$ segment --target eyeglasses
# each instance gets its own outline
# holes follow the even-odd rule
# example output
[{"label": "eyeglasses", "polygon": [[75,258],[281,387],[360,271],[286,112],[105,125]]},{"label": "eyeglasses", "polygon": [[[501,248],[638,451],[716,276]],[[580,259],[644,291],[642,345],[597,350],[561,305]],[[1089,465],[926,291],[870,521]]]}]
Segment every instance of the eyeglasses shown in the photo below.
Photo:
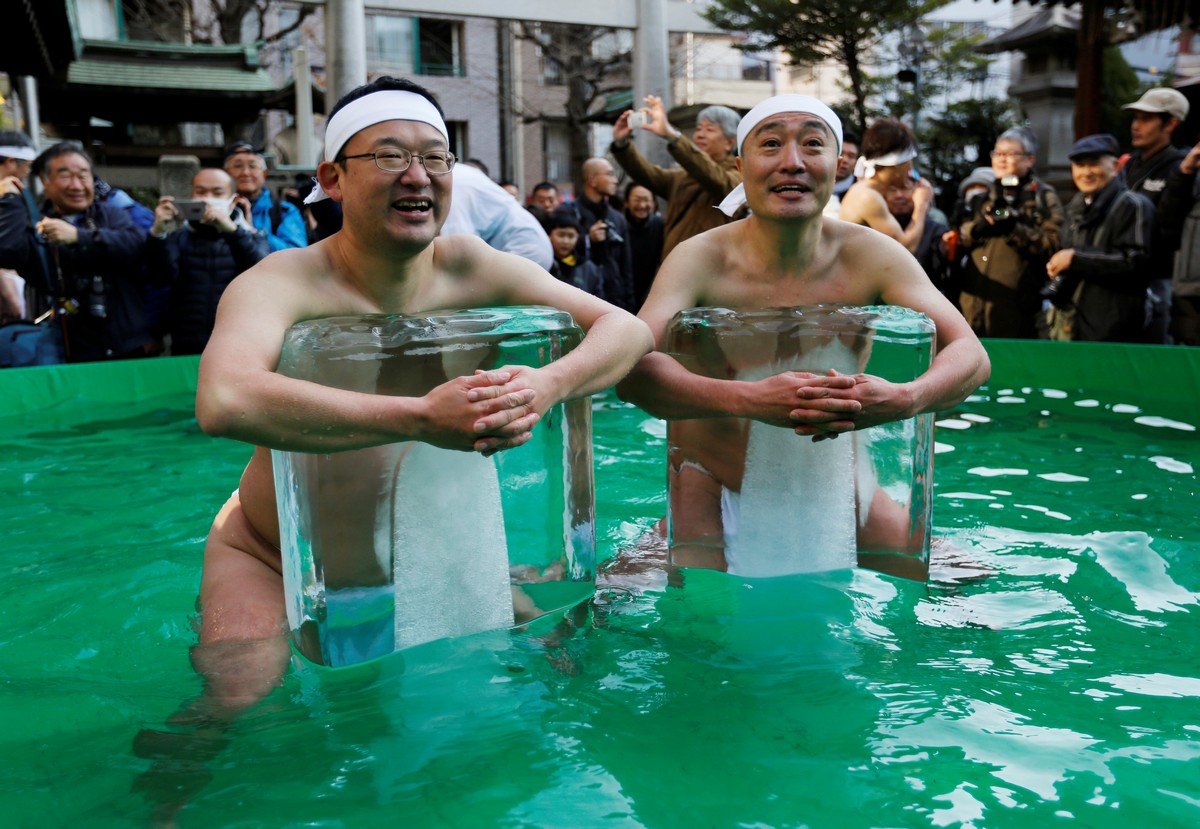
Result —
[{"label": "eyeglasses", "polygon": [[1022,158],[1028,156],[1030,153],[1020,152],[1004,152],[992,151],[990,154],[993,159],[997,159],[1004,160]]},{"label": "eyeglasses", "polygon": [[414,158],[420,160],[426,172],[432,175],[442,175],[450,172],[456,161],[455,156],[449,152],[438,151],[421,154],[415,154],[403,149],[392,149],[350,156],[345,156],[345,160],[367,158],[372,158],[379,169],[386,172],[401,173],[409,169]]}]

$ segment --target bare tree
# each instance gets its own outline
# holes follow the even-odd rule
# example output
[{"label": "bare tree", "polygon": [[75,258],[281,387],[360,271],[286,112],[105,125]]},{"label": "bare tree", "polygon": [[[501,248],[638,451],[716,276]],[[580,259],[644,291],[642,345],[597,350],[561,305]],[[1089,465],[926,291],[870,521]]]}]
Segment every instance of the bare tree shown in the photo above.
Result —
[{"label": "bare tree", "polygon": [[123,9],[128,28],[142,37],[165,42],[180,42],[236,44],[242,41],[243,26],[247,15],[252,15],[257,31],[252,40],[271,43],[280,39],[301,27],[306,19],[316,7],[308,4],[297,7],[298,17],[291,25],[268,32],[269,12],[280,5],[276,0],[207,0],[207,14],[193,15],[193,0],[123,0]]},{"label": "bare tree", "polygon": [[[578,178],[583,164],[590,154],[586,119],[597,99],[610,93],[628,89],[628,75],[632,60],[630,50],[611,51],[600,48],[604,38],[614,39],[617,31],[613,28],[553,23],[520,23],[518,37],[533,41],[540,47],[543,57],[557,65],[566,81],[568,94],[565,111],[570,138],[570,160],[573,177]],[[525,113],[525,121],[539,120],[556,113]],[[581,182],[576,180],[576,192],[582,192]]]}]

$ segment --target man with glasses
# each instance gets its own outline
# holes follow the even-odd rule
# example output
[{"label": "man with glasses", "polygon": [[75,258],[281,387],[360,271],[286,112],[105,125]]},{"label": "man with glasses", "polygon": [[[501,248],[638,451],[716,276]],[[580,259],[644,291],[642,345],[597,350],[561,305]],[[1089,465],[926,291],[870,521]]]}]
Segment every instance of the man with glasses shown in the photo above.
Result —
[{"label": "man with glasses", "polygon": [[245,141],[236,141],[227,147],[225,156],[224,169],[234,180],[239,195],[249,200],[252,207],[252,223],[256,230],[266,236],[272,251],[294,248],[301,248],[307,246],[307,233],[303,217],[297,208],[285,200],[276,200],[265,185],[267,168],[266,162],[258,148]]},{"label": "man with glasses", "polygon": [[609,203],[609,199],[618,191],[618,178],[611,162],[601,156],[586,159],[582,167],[582,191],[575,200],[563,203],[555,211],[568,213],[580,231],[575,253],[576,259],[589,261],[597,266],[604,274],[603,298],[626,310],[635,311],[633,283],[633,262],[628,227],[624,216]]},{"label": "man with glasses", "polygon": [[143,271],[141,264],[145,235],[122,208],[96,201],[92,162],[77,143],[62,142],[49,148],[35,162],[46,198],[41,208],[42,219],[33,225],[23,199],[24,186],[16,177],[0,180],[0,267],[12,268],[34,280],[53,299],[63,328],[66,357],[71,363],[148,356],[153,341],[146,322],[142,290]]},{"label": "man with glasses", "polygon": [[1022,128],[1011,128],[1000,135],[991,154],[995,181],[969,204],[967,217],[960,229],[961,246],[968,254],[959,301],[963,314],[979,337],[1038,338],[1042,304],[1041,291],[1046,285],[1046,261],[1058,247],[1064,209],[1055,189],[1040,179],[1033,171],[1038,144],[1032,133]]},{"label": "man with glasses", "polygon": [[[276,252],[232,282],[221,298],[214,330],[201,360],[196,415],[204,431],[256,446],[238,489],[220,511],[208,537],[201,588],[201,648],[193,655],[197,669],[209,679],[208,716],[229,716],[260,699],[277,683],[289,660],[279,539],[270,449],[328,453],[412,440],[487,455],[524,444],[545,413],[560,402],[611,387],[651,348],[648,327],[631,315],[558,280],[528,259],[497,251],[475,236],[438,236],[450,209],[454,161],[440,108],[426,90],[411,82],[384,76],[347,94],[330,112],[324,154],[310,202],[331,198],[343,205],[343,229],[305,249]],[[512,366],[451,380],[418,397],[361,394],[292,379],[275,372],[287,330],[297,321],[332,316],[379,313],[418,314],[469,307],[545,305],[569,312],[587,333],[579,347],[543,368]],[[377,483],[363,475],[364,497],[377,498]],[[472,520],[472,504],[464,504],[464,520]]]}]

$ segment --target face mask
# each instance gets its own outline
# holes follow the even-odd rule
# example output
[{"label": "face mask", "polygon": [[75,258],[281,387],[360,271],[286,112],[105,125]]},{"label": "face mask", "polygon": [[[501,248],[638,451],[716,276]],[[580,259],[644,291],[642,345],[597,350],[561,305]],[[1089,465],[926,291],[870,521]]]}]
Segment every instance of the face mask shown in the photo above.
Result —
[{"label": "face mask", "polygon": [[206,197],[200,200],[215,208],[220,213],[227,215],[231,213],[233,201],[233,196],[228,198]]}]

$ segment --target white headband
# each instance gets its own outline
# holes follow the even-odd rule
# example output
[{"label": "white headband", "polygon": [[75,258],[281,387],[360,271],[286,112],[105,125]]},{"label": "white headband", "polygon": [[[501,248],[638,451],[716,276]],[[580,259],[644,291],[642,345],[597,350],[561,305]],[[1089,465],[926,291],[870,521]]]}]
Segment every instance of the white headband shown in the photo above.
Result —
[{"label": "white headband", "polygon": [[[825,123],[834,135],[837,143],[837,154],[840,155],[843,141],[842,125],[840,119],[832,109],[822,102],[810,96],[791,94],[773,96],[761,102],[751,109],[740,121],[737,131],[737,147],[740,154],[744,142],[754,128],[771,116],[786,113],[808,113],[814,115]],[[745,203],[745,194],[744,185],[739,184],[717,207],[728,216],[733,216]]]},{"label": "white headband", "polygon": [[[431,101],[417,93],[400,90],[382,90],[361,97],[344,106],[327,122],[324,161],[333,161],[352,137],[361,130],[385,121],[402,120],[421,122],[433,127],[449,142],[448,130],[441,116]],[[306,204],[329,198],[318,182],[305,200]]]},{"label": "white headband", "polygon": [[33,147],[17,146],[0,146],[0,157],[9,158],[15,158],[20,160],[31,161],[37,157],[37,152]]},{"label": "white headband", "polygon": [[873,177],[877,167],[888,167],[900,165],[915,158],[917,154],[916,147],[910,146],[902,150],[889,153],[879,157],[868,159],[861,156],[856,163],[855,176],[861,179],[867,179]]}]

